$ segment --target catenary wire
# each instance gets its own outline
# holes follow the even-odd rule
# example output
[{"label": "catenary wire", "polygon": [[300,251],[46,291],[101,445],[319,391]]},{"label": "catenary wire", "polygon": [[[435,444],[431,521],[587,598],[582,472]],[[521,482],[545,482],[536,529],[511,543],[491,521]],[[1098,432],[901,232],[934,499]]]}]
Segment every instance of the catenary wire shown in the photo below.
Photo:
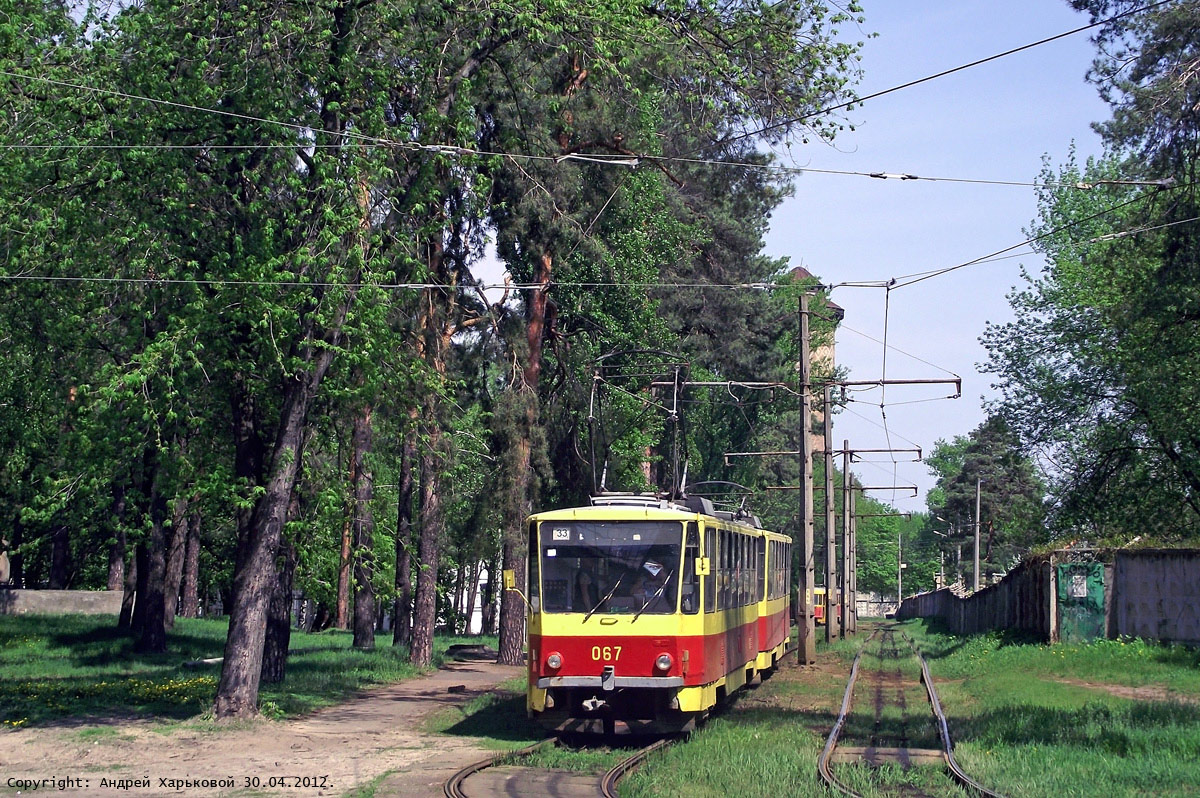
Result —
[{"label": "catenary wire", "polygon": [[871,100],[925,83],[1061,39],[1105,25],[1114,21],[1168,4],[1174,0],[1161,0],[1058,34],[921,78],[913,80],[873,93],[791,118],[782,120],[756,129],[725,138],[694,151],[699,152],[744,139],[757,136],[838,110],[849,110]]},{"label": "catenary wire", "polygon": [[[1159,192],[1144,192],[1135,197],[1082,218],[1054,228],[1018,243],[977,258],[946,268],[899,276],[892,279],[887,287],[889,291],[909,286],[965,268],[984,263],[1024,246],[1028,246],[1072,228],[1134,204],[1145,201]],[[1158,191],[1169,191],[1194,185],[1189,183],[1158,187]]]},{"label": "catenary wire", "polygon": [[[329,281],[247,280],[141,277],[10,274],[0,276],[2,281],[156,284],[286,287],[356,287],[371,286],[384,289],[445,289],[445,284],[420,282],[373,283]],[[1134,198],[1003,249],[950,267],[899,276],[886,281],[842,282],[820,287],[831,290],[842,287],[884,288],[890,291],[968,267],[1038,253],[1016,253],[1012,251],[1146,199],[1153,193],[1145,193]],[[580,288],[662,288],[772,291],[782,286],[762,281],[737,283],[679,282],[555,281],[552,285]],[[1200,216],[1188,219],[1112,233],[1076,243],[1081,246],[1200,220]],[[538,283],[510,283],[481,284],[475,287],[487,290],[529,290],[546,288]],[[1192,187],[1194,182],[1160,187],[1162,191]],[[863,332],[850,330],[869,338]]]},{"label": "catenary wire", "polygon": [[[952,371],[899,348],[893,345],[887,344],[888,349],[897,353],[905,356],[957,378],[961,376],[957,373]],[[869,334],[848,326],[844,322],[838,325],[838,329],[853,333],[876,343],[884,344],[884,341]]]},{"label": "catenary wire", "polygon": [[[50,78],[0,70],[0,77],[47,83],[51,85],[85,91],[284,128],[309,136],[321,133],[342,137],[366,147],[387,147],[461,156],[502,157],[559,163],[577,161],[637,167],[643,160],[650,163],[731,167],[800,175],[805,173],[914,181],[1021,187],[1090,189],[1103,184],[1126,184],[1134,181],[1103,181],[1095,183],[1064,183],[1053,181],[1040,182],[941,176],[925,176],[904,172],[842,170],[812,167],[790,167],[784,165],[660,155],[600,153],[574,153],[555,155],[543,155],[479,149],[454,145],[430,144],[417,141],[404,141],[347,130],[332,132],[297,123],[285,122],[243,113],[211,108]],[[195,143],[176,144],[64,143],[46,144],[0,143],[0,150],[26,149],[31,150],[73,149],[78,150],[188,150],[337,149],[346,145],[337,143],[319,143],[314,140],[288,143],[215,144]]]}]

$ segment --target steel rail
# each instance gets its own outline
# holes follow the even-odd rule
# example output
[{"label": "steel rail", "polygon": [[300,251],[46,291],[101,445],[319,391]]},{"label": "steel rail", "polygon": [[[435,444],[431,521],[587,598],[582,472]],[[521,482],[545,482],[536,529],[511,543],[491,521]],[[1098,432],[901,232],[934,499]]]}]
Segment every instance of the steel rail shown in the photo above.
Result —
[{"label": "steel rail", "polygon": [[838,781],[830,769],[830,760],[837,745],[838,739],[847,719],[853,694],[853,690],[858,674],[861,658],[867,644],[879,633],[877,629],[863,642],[854,658],[846,690],[844,694],[839,714],[837,719],[818,760],[818,772],[822,780],[828,786],[839,793],[857,798],[862,797]]},{"label": "steel rail", "polygon": [[926,689],[934,715],[937,721],[948,768],[953,778],[963,786],[978,793],[986,798],[1005,798],[1002,794],[991,790],[977,783],[964,772],[955,760],[953,753],[953,746],[948,729],[948,724],[932,681],[927,662],[911,639],[904,635],[916,655],[921,666],[923,683]]},{"label": "steel rail", "polygon": [[469,765],[457,772],[446,781],[443,786],[445,798],[468,798],[462,790],[462,783],[473,774],[504,761],[527,756],[548,745],[557,744],[557,739],[549,738],[519,750],[500,753],[486,759],[478,761]]},{"label": "steel rail", "polygon": [[[962,786],[985,798],[1006,798],[1003,794],[991,790],[981,785],[965,773],[954,758],[952,741],[949,732],[948,723],[936,692],[927,662],[909,635],[901,633],[921,666],[921,680],[926,689],[932,711],[937,723],[945,760],[951,777]],[[855,792],[837,780],[830,767],[830,761],[849,712],[853,690],[858,674],[861,657],[867,645],[880,630],[876,630],[863,643],[854,659],[839,715],[818,761],[818,772],[825,784],[839,793],[856,798],[862,798],[861,794]]]},{"label": "steel rail", "polygon": [[674,740],[667,738],[662,738],[641,749],[606,772],[601,781],[601,795],[605,798],[618,798],[617,785],[622,778],[639,765],[652,753],[671,744]]}]

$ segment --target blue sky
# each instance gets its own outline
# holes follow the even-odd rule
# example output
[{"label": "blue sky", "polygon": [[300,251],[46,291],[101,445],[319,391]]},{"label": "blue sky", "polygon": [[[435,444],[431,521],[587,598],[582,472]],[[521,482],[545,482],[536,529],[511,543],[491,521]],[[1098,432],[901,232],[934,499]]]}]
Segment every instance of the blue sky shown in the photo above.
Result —
[{"label": "blue sky", "polygon": [[[793,144],[786,165],[809,168],[1034,183],[1047,156],[1055,166],[1067,160],[1073,142],[1081,160],[1101,150],[1090,123],[1108,118],[1108,109],[1084,78],[1095,52],[1086,33],[1081,33],[874,100],[847,114],[856,127],[830,144]],[[927,453],[936,441],[967,433],[984,419],[983,398],[994,396],[988,376],[976,370],[987,354],[978,341],[987,323],[1011,319],[1006,294],[1019,283],[1021,265],[1035,273],[1042,265],[1038,255],[1026,255],[970,267],[885,294],[884,289],[836,288],[832,297],[847,313],[837,340],[838,360],[854,380],[879,379],[884,371],[882,340],[886,331],[889,349],[885,374],[892,379],[963,377],[963,396],[956,400],[920,402],[952,393],[946,386],[888,387],[885,432],[878,389],[855,395],[856,402],[834,420],[835,445],[847,438],[853,448],[922,447]],[[807,173],[797,178],[795,195],[776,212],[767,241],[767,255],[788,257],[829,283],[882,280],[956,265],[1020,243],[1037,212],[1032,187],[899,180]],[[1061,0],[912,0],[865,0],[866,31],[879,33],[864,48],[860,97],[1079,27],[1089,22]],[[934,483],[925,466],[901,454],[894,465],[886,455],[872,455],[852,469],[867,485],[916,484],[922,494],[876,492],[871,495],[905,510],[924,510],[924,492]]]}]

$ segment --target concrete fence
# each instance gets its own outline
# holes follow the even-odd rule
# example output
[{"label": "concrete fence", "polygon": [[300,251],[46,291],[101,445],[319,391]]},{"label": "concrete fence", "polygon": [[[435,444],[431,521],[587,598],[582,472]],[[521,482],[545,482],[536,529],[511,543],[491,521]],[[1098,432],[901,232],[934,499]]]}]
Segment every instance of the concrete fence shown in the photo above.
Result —
[{"label": "concrete fence", "polygon": [[1200,645],[1200,550],[1147,550],[1134,552],[1118,551],[1114,559],[1112,588],[1110,592],[1109,633],[1111,637],[1124,636]]},{"label": "concrete fence", "polygon": [[998,629],[1017,629],[1029,631],[1045,640],[1056,639],[1056,622],[1053,597],[1053,566],[1050,558],[1044,557],[1027,561],[1008,573],[1001,581],[967,597],[961,597],[948,588],[905,598],[898,614],[898,618],[933,617],[942,619],[951,630],[959,634],[973,634]]},{"label": "concrete fence", "polygon": [[13,589],[0,589],[0,615],[45,614],[119,614],[121,610],[123,591],[45,590]]},{"label": "concrete fence", "polygon": [[1081,563],[1090,566],[1097,582],[1102,581],[1102,596],[1096,602],[1096,624],[1086,636],[1128,637],[1200,645],[1200,550],[1120,550],[1087,552],[1067,551],[1027,560],[998,582],[969,596],[958,596],[949,588],[905,598],[897,616],[901,618],[938,617],[956,634],[974,634],[993,630],[1010,629],[1026,631],[1047,642],[1078,638],[1075,634],[1086,627],[1073,596],[1074,583],[1083,578],[1071,571]]}]

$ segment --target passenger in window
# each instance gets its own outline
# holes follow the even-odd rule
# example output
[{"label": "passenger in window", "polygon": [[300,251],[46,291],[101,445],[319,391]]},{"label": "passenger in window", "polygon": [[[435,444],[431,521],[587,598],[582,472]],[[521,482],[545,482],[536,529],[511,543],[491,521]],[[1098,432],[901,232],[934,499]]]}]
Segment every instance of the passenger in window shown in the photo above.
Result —
[{"label": "passenger in window", "polygon": [[576,574],[574,604],[575,611],[588,612],[595,608],[600,602],[599,587],[591,573],[585,568],[581,568]]}]

